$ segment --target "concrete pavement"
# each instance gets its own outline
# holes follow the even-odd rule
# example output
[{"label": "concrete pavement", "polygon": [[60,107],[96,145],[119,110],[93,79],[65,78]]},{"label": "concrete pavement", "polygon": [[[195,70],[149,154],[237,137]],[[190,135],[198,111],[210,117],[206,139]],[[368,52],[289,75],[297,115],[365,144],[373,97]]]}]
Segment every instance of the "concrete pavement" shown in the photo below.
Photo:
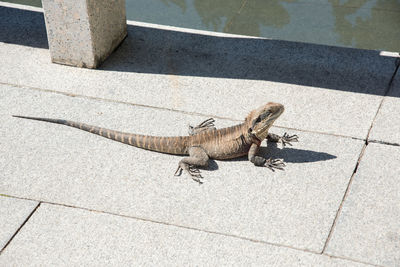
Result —
[{"label": "concrete pavement", "polygon": [[[398,133],[400,97],[399,73],[391,81],[396,69],[396,57],[381,56],[379,52],[321,46],[211,33],[131,22],[128,26],[128,37],[112,57],[98,70],[79,69],[50,63],[49,51],[43,46],[45,34],[9,35],[26,27],[20,21],[30,19],[30,27],[44,30],[40,10],[23,10],[0,6],[0,13],[11,20],[1,20],[1,27],[8,27],[7,34],[0,30],[0,168],[0,213],[2,220],[0,224],[0,265],[89,265],[124,264],[200,265],[359,266],[369,265],[396,266],[400,265],[400,169],[400,138]],[[300,135],[300,142],[285,148],[271,144],[262,151],[267,156],[283,158],[287,163],[285,172],[256,168],[244,159],[212,162],[210,170],[202,171],[206,182],[200,186],[186,176],[172,176],[180,157],[144,151],[64,126],[12,118],[12,114],[69,119],[123,131],[156,135],[186,135],[188,124],[195,124],[211,116],[217,118],[217,128],[238,123],[252,109],[269,100],[285,104],[286,110],[271,131],[280,134],[287,132]]]}]

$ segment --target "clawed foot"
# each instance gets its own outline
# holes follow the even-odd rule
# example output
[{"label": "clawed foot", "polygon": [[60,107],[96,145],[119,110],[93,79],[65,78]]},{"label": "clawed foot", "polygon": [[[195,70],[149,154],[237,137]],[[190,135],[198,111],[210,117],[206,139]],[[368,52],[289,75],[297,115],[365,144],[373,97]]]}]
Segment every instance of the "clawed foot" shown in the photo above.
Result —
[{"label": "clawed foot", "polygon": [[214,118],[210,118],[206,120],[199,124],[196,128],[206,128],[212,127],[216,126],[214,124],[215,120]]},{"label": "clawed foot", "polygon": [[[189,175],[190,175],[192,179],[200,184],[204,183],[203,182],[202,180],[203,178],[199,169],[193,166],[189,166],[188,169],[185,169]],[[181,175],[183,170],[185,170],[181,167],[179,165],[174,175],[176,176],[180,176]]]},{"label": "clawed foot", "polygon": [[189,135],[194,135],[198,133],[206,130],[215,129],[215,125],[214,124],[215,120],[213,118],[209,118],[198,125],[194,127],[189,125]]},{"label": "clawed foot", "polygon": [[272,170],[273,171],[275,171],[275,169],[282,170],[284,170],[285,165],[286,166],[283,160],[281,159],[274,159],[270,158],[265,161],[264,166]]},{"label": "clawed foot", "polygon": [[298,142],[298,136],[296,135],[289,135],[285,132],[283,136],[280,139],[280,141],[282,144],[284,148],[287,144],[288,145],[292,146],[293,145],[289,142]]}]

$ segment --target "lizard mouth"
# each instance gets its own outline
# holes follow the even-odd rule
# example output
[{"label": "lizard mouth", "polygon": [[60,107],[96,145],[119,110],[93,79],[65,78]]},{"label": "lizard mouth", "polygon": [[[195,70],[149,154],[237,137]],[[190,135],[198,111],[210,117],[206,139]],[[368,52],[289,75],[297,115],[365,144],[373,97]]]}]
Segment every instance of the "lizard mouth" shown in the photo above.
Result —
[{"label": "lizard mouth", "polygon": [[275,103],[268,103],[269,107],[270,106],[267,110],[261,111],[259,116],[253,121],[251,129],[251,133],[259,139],[261,140],[265,138],[268,134],[268,132],[269,128],[273,125],[274,121],[283,113],[284,109],[283,105]]},{"label": "lizard mouth", "polygon": [[269,129],[272,125],[274,121],[278,118],[280,114],[276,114],[278,115],[268,117],[262,125],[262,127],[258,129],[253,129],[252,134],[254,134],[258,139],[263,140],[268,135],[268,131]]}]

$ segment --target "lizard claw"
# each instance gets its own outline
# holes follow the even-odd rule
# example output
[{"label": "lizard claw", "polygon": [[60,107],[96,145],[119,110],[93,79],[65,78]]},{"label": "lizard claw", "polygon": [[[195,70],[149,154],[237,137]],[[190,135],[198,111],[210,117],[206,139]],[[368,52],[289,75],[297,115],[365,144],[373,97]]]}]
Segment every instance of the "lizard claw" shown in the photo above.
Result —
[{"label": "lizard claw", "polygon": [[270,158],[265,161],[264,166],[272,170],[273,171],[275,171],[275,169],[282,170],[284,170],[285,165],[286,166],[283,160],[281,159],[274,159]]},{"label": "lizard claw", "polygon": [[194,181],[199,183],[200,184],[198,185],[203,184],[202,178],[204,178],[200,175],[197,175],[193,176],[194,175],[191,176]]},{"label": "lizard claw", "polygon": [[192,166],[189,166],[188,172],[191,176],[192,179],[200,184],[204,183],[203,182],[202,180],[203,178],[199,169]]},{"label": "lizard claw", "polygon": [[298,136],[296,135],[289,135],[285,132],[283,136],[280,139],[281,142],[284,148],[287,144],[291,146],[293,145],[289,142],[298,142]]},{"label": "lizard claw", "polygon": [[203,177],[199,169],[192,166],[190,166],[186,169],[186,168],[184,169],[180,166],[179,165],[175,173],[174,172],[174,176],[179,176],[181,175],[183,170],[186,170],[191,177],[192,179],[200,184],[201,184],[204,182],[202,181]]},{"label": "lizard claw", "polygon": [[179,165],[175,173],[174,172],[174,176],[180,176],[182,173],[183,170]]},{"label": "lizard claw", "polygon": [[207,127],[212,127],[216,126],[214,124],[215,120],[214,118],[210,118],[206,120],[201,123],[197,126],[199,128],[206,127],[209,128]]},{"label": "lizard claw", "polygon": [[194,135],[198,133],[206,130],[215,129],[215,127],[214,122],[215,122],[214,118],[209,118],[198,125],[196,126],[190,126],[189,124],[189,135]]}]

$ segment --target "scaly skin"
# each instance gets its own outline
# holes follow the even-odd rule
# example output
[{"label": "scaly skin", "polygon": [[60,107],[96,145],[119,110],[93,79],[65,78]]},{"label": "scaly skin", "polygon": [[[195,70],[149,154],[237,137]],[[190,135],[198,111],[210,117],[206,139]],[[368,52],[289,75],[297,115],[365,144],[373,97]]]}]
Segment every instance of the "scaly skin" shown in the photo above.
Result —
[{"label": "scaly skin", "polygon": [[207,167],[209,158],[216,159],[229,159],[248,155],[249,161],[253,163],[257,166],[265,166],[272,170],[277,169],[283,170],[284,164],[281,159],[267,159],[256,155],[262,140],[266,138],[272,141],[277,142],[281,141],[283,145],[298,141],[296,135],[291,136],[285,135],[281,137],[267,132],[277,118],[281,115],[284,110],[283,105],[271,102],[253,111],[248,115],[243,123],[231,127],[219,129],[214,128],[213,119],[208,119],[196,127],[190,127],[190,134],[187,136],[165,137],[161,136],[152,136],[126,133],[66,120],[42,118],[37,117],[15,116],[15,117],[48,122],[70,126],[117,141],[140,148],[158,152],[179,155],[190,155],[181,160],[175,174],[180,175],[183,170],[189,173],[194,180],[200,183],[202,177],[197,167]]}]

